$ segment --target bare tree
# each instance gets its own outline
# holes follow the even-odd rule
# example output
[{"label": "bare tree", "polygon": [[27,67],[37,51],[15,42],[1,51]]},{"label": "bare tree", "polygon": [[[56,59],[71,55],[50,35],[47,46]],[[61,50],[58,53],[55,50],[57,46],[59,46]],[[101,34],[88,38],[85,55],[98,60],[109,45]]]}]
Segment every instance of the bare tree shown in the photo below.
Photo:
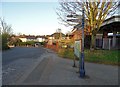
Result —
[{"label": "bare tree", "polygon": [[7,44],[10,36],[12,33],[12,29],[10,25],[6,25],[8,24],[3,20],[5,19],[0,18],[0,25],[1,33],[2,39],[1,37],[2,41],[2,47],[3,49],[7,49],[8,48]]},{"label": "bare tree", "polygon": [[[73,26],[77,23],[72,22],[68,22],[67,20],[67,18],[68,20],[67,15],[78,15],[78,17],[80,17],[81,14],[82,16],[82,7],[84,7],[85,13],[85,22],[86,26],[89,26],[91,35],[91,48],[94,49],[95,47],[95,39],[96,35],[100,28],[100,27],[105,19],[111,15],[113,15],[118,5],[118,2],[114,2],[111,0],[98,0],[95,2],[90,1],[92,0],[84,0],[84,2],[80,2],[79,0],[74,0],[74,2],[67,2],[66,0],[62,0],[62,2],[59,2],[60,6],[60,8],[58,8],[57,13],[58,16],[61,22],[65,25],[69,26]],[[81,20],[81,18],[79,18],[79,19]],[[81,22],[78,23],[81,24]]]},{"label": "bare tree", "polygon": [[78,12],[82,13],[80,12],[82,11],[78,11],[81,9],[78,9],[80,5],[76,6],[74,6],[78,4],[74,2],[67,2],[67,0],[63,0],[59,2],[60,6],[59,9],[58,7],[56,12],[58,16],[58,19],[61,21],[59,23],[64,25],[67,26],[73,26],[79,23],[69,22],[67,21],[68,17],[67,19],[67,15],[78,15],[79,13]]},{"label": "bare tree", "polygon": [[12,30],[11,25],[8,25],[5,21],[4,19],[0,18],[0,20],[1,24],[0,22],[1,28],[1,33],[3,34],[7,34],[11,35],[13,33]]}]

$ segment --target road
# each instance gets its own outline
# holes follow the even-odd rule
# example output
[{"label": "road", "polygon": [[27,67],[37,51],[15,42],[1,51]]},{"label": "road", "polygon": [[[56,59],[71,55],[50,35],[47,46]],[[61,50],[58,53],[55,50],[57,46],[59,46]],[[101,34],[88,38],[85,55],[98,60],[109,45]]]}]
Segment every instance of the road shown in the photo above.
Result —
[{"label": "road", "polygon": [[17,48],[13,48],[9,50],[2,53],[2,58],[3,56],[2,63],[4,65],[9,64],[9,63],[19,59],[22,58],[37,58],[42,55],[45,51],[43,48],[39,48],[31,47],[32,48],[24,47],[15,47]]},{"label": "road", "polygon": [[[43,48],[21,48],[17,47],[7,51],[3,52],[3,70],[2,74],[3,78],[2,77],[3,85],[109,85],[109,86],[112,85],[118,85],[118,66],[106,65],[102,64],[88,63],[85,62],[85,64],[86,78],[81,78],[79,77],[79,73],[75,73],[78,72],[79,68],[72,68],[73,62],[72,60],[65,59],[57,56],[57,54],[51,50]],[[77,66],[79,66],[79,62],[76,62]]]},{"label": "road", "polygon": [[2,71],[3,69],[2,74],[2,78],[3,84],[9,84],[14,83],[18,78],[19,80],[19,76],[20,78],[22,74],[23,75],[28,69],[32,67],[32,64],[33,66],[35,62],[36,63],[42,54],[43,54],[47,51],[45,49],[41,47],[42,48],[29,47],[31,48],[25,47],[17,47],[13,48],[9,49],[11,50],[3,51],[2,56]]}]

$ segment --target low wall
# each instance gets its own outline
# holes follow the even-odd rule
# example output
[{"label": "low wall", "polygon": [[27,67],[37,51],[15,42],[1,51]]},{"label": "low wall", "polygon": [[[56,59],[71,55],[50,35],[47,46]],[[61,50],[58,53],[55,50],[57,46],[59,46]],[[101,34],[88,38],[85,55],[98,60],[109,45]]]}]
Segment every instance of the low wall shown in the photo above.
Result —
[{"label": "low wall", "polygon": [[58,45],[48,45],[47,43],[46,48],[54,50],[54,51],[58,51],[59,50]]}]

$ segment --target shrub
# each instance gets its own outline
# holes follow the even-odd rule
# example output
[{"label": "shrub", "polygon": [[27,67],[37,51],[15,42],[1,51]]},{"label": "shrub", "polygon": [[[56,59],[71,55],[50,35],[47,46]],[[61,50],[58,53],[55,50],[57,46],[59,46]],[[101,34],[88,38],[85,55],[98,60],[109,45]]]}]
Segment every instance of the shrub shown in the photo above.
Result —
[{"label": "shrub", "polygon": [[68,49],[63,48],[61,49],[59,49],[58,54],[59,56],[70,59],[73,59],[74,57],[73,49],[67,48]]}]

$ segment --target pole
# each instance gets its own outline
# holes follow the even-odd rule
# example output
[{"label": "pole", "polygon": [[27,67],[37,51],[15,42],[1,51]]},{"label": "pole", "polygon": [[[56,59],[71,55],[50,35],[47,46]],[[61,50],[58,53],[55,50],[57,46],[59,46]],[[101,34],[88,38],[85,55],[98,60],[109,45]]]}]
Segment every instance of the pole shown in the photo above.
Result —
[{"label": "pole", "polygon": [[77,67],[76,64],[75,60],[76,62],[76,56],[74,55],[73,63],[73,67]]},{"label": "pole", "polygon": [[84,62],[84,5],[82,8],[82,39],[81,50],[81,54],[80,58],[81,56],[80,60],[81,58],[80,65],[80,70],[79,68],[80,72],[80,76],[81,78],[85,77],[85,73]]}]

